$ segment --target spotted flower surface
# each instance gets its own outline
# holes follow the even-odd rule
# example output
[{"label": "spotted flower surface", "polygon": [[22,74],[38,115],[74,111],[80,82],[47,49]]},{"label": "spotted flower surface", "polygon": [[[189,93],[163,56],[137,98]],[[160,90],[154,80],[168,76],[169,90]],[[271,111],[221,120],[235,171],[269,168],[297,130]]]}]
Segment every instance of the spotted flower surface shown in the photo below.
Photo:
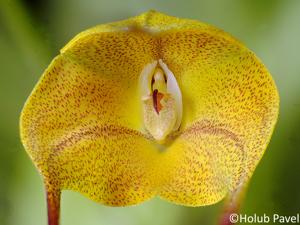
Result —
[{"label": "spotted flower surface", "polygon": [[190,206],[200,206],[216,203],[248,181],[262,156],[271,137],[277,118],[279,106],[279,98],[276,87],[269,72],[256,56],[242,44],[228,34],[214,27],[197,21],[172,17],[154,11],[150,11],[135,17],[123,21],[97,26],[81,33],[68,43],[51,63],[27,100],[21,115],[21,138],[27,152],[42,176],[48,193],[48,204],[54,204],[50,211],[59,205],[57,199],[61,190],[67,189],[79,192],[93,200],[110,206],[124,206],[140,203],[157,195],[164,199],[179,204]]}]

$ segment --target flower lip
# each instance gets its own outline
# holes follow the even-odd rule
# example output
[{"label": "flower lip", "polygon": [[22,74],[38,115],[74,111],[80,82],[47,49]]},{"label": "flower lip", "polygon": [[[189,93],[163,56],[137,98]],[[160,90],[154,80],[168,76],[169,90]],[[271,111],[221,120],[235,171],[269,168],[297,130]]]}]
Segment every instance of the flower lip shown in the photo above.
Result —
[{"label": "flower lip", "polygon": [[140,78],[141,98],[142,102],[143,114],[143,123],[148,132],[158,141],[163,141],[172,132],[178,130],[181,122],[182,116],[182,99],[181,92],[175,77],[171,70],[167,66],[161,59],[146,65],[141,73]]}]

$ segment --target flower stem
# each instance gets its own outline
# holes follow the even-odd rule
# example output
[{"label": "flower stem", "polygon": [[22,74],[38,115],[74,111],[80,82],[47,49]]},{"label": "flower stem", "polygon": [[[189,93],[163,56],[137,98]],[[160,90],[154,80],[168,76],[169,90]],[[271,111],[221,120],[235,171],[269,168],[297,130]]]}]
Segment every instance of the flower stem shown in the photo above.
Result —
[{"label": "flower stem", "polygon": [[51,188],[47,186],[46,187],[47,202],[48,214],[48,225],[59,225],[60,209],[60,201],[61,191],[56,189]]},{"label": "flower stem", "polygon": [[236,218],[235,214],[238,214],[240,210],[241,202],[243,201],[245,193],[247,188],[247,184],[243,184],[245,185],[242,185],[235,190],[230,193],[224,205],[224,208],[219,221],[219,225],[231,225],[235,224]]}]

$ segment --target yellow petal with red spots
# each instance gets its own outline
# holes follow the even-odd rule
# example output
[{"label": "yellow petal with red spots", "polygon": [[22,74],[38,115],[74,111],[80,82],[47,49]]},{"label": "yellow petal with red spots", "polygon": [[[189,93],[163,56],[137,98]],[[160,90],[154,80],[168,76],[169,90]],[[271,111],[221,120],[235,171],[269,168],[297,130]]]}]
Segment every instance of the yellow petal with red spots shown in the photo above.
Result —
[{"label": "yellow petal with red spots", "polygon": [[151,197],[154,192],[154,177],[152,169],[158,153],[146,136],[137,129],[137,118],[130,113],[138,114],[139,107],[135,107],[135,89],[127,89],[125,81],[103,77],[100,73],[92,72],[72,58],[64,54],[57,57],[45,72],[41,80],[26,103],[21,118],[21,129],[22,139],[27,151],[43,176],[46,182],[59,188],[76,190],[88,196],[92,199],[110,205],[125,205],[137,203]]},{"label": "yellow petal with red spots", "polygon": [[173,169],[170,185],[168,184],[163,193],[163,197],[182,204],[195,205],[211,204],[220,200],[229,192],[233,192],[248,181],[262,156],[270,140],[277,119],[279,107],[279,98],[276,87],[269,72],[253,53],[240,43],[223,32],[214,33],[192,28],[190,30],[176,31],[171,31],[161,37],[161,55],[164,61],[176,76],[182,93],[183,101],[183,116],[181,126],[182,133],[168,151],[169,155],[175,154],[172,158],[178,160],[176,165]]},{"label": "yellow petal with red spots", "polygon": [[21,117],[21,139],[28,153],[43,177],[48,191],[68,189],[77,191],[96,201],[106,204],[119,206],[139,203],[156,195],[176,203],[195,206],[211,204],[221,200],[226,194],[235,190],[249,179],[266,148],[276,123],[279,105],[279,99],[276,87],[270,74],[254,54],[239,42],[221,30],[197,21],[176,18],[152,11],[124,21],[98,26],[79,34],[62,49],[61,54],[54,59],[31,94],[24,107]]}]

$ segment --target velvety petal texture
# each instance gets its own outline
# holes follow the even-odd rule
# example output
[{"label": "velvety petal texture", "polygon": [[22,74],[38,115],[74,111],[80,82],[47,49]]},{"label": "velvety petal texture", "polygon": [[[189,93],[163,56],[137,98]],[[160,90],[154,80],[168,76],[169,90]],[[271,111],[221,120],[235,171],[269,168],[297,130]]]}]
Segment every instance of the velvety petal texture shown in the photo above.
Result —
[{"label": "velvety petal texture", "polygon": [[[96,201],[113,206],[122,206],[140,203],[156,195],[173,202],[184,205],[195,206],[212,204],[219,201],[248,181],[262,156],[270,139],[277,119],[279,107],[279,98],[276,87],[269,72],[254,54],[243,45],[228,34],[209,25],[196,21],[168,16],[154,11],[150,11],[135,17],[119,22],[98,26],[81,33],[67,44],[46,70],[25,104],[21,117],[21,137],[26,150],[43,177],[47,188],[60,190],[69,189],[77,191]],[[164,143],[157,142],[145,128],[143,121],[142,98],[140,90],[140,76],[145,67],[161,60],[172,71],[182,95],[182,119],[178,129],[168,135]]]}]

